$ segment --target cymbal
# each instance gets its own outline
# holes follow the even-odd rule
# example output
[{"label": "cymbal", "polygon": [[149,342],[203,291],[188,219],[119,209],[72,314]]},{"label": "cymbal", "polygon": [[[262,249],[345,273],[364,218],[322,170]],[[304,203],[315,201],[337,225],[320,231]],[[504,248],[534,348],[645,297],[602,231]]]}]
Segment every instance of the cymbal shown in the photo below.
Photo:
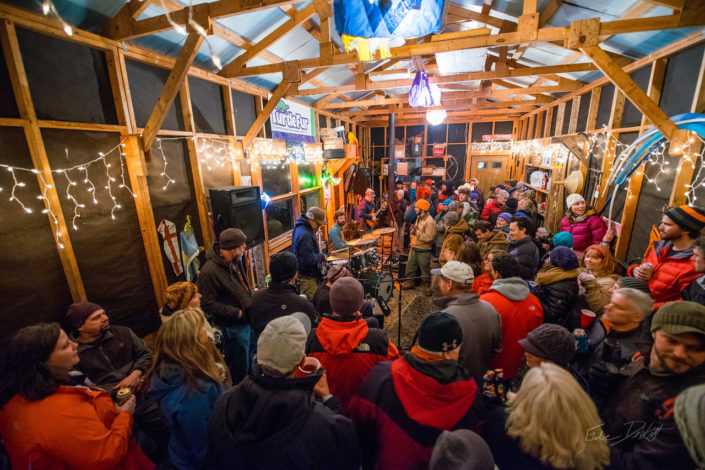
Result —
[{"label": "cymbal", "polygon": [[357,239],[349,241],[346,243],[350,246],[361,246],[375,243],[377,241],[374,239],[370,239],[360,238],[362,239]]},{"label": "cymbal", "polygon": [[348,260],[340,259],[331,259],[329,258],[328,260],[329,264],[334,265],[344,265],[348,263]]},{"label": "cymbal", "polygon": [[374,233],[375,232],[370,232],[372,233],[367,233],[362,235],[363,240],[364,239],[375,240],[379,238],[379,235]]},{"label": "cymbal", "polygon": [[380,228],[373,231],[372,233],[379,236],[390,234],[396,232],[396,229],[391,227],[386,227],[384,228]]}]

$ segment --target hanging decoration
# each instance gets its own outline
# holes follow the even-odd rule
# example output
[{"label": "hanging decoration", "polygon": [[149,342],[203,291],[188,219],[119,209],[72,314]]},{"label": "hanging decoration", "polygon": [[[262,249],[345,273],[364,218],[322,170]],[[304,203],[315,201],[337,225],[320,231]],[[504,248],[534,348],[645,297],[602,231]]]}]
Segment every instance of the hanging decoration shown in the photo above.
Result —
[{"label": "hanging decoration", "polygon": [[199,246],[195,236],[194,229],[191,221],[191,217],[187,214],[186,219],[186,223],[183,230],[180,234],[181,250],[182,262],[185,274],[186,281],[192,282],[197,278],[199,271],[199,265],[198,254],[205,249]]},{"label": "hanging decoration", "polygon": [[491,151],[511,151],[513,147],[512,141],[492,141],[490,142],[473,142],[471,145],[471,150],[474,151],[486,152]]},{"label": "hanging decoration", "polygon": [[416,74],[410,88],[409,97],[409,104],[413,107],[432,107],[441,105],[441,91],[437,85],[429,83],[427,72],[424,70],[419,70]]},{"label": "hanging decoration", "polygon": [[175,224],[169,220],[163,219],[160,222],[157,228],[158,233],[162,236],[164,253],[169,261],[174,272],[177,277],[184,271],[181,262],[181,254],[178,241],[178,233]]}]

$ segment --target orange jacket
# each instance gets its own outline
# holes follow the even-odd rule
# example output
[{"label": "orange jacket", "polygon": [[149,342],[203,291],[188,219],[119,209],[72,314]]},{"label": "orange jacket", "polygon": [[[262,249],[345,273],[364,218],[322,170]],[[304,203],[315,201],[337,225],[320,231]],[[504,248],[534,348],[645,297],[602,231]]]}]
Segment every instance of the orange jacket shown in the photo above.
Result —
[{"label": "orange jacket", "polygon": [[133,421],[132,416],[126,412],[116,414],[112,400],[106,392],[79,387],[60,386],[55,393],[43,399],[32,402],[16,394],[0,411],[0,431],[7,449],[13,469],[89,470],[100,469],[141,470],[151,470],[155,467],[130,438]]}]

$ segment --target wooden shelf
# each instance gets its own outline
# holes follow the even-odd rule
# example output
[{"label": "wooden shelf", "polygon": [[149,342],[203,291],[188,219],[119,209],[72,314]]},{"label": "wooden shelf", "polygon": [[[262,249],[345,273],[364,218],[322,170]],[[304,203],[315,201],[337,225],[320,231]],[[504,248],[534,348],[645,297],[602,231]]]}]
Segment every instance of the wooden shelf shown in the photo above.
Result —
[{"label": "wooden shelf", "polygon": [[538,187],[533,186],[527,183],[523,183],[526,184],[524,185],[538,192],[548,195],[549,193],[548,191],[541,189]]}]

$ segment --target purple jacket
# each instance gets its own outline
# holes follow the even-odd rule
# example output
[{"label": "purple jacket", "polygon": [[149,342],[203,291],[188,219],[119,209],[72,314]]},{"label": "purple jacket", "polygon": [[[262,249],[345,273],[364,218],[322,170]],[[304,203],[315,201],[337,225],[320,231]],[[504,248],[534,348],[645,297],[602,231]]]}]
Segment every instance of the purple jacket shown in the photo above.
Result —
[{"label": "purple jacket", "polygon": [[607,226],[600,216],[592,214],[582,221],[576,222],[571,222],[568,216],[563,217],[560,223],[560,227],[561,231],[566,231],[572,234],[574,243],[573,249],[579,252],[583,252],[591,245],[600,243],[607,230]]}]

